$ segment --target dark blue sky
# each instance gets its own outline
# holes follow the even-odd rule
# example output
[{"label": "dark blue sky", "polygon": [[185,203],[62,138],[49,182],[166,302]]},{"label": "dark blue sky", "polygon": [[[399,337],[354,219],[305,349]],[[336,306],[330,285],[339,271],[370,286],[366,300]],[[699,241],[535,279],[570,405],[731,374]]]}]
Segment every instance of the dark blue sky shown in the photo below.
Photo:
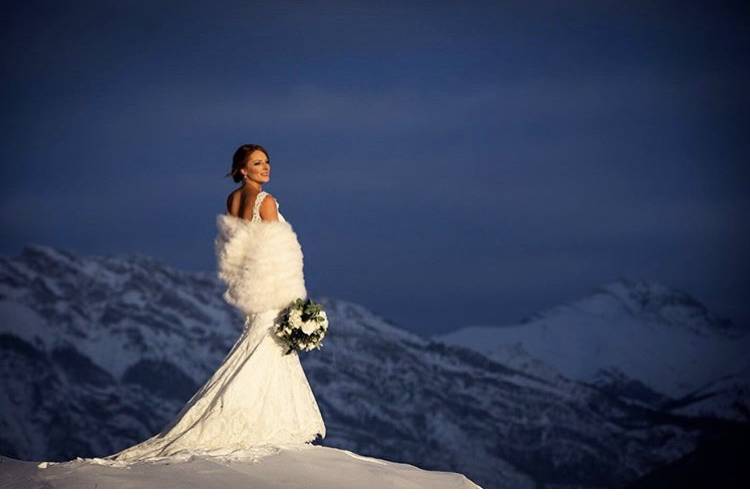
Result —
[{"label": "dark blue sky", "polygon": [[594,287],[621,277],[654,280],[688,291],[714,311],[750,326],[749,233],[744,216],[749,212],[749,11],[742,3],[703,2],[231,2],[135,1],[59,2],[7,2],[2,22],[2,174],[0,192],[1,253],[15,255],[29,241],[85,254],[146,253],[184,270],[214,270],[215,219],[234,183],[223,177],[239,144],[261,143],[271,152],[272,179],[264,188],[279,200],[281,211],[297,230],[304,252],[309,294],[354,300],[421,334],[442,333],[467,324],[510,324],[533,312],[588,293]]}]

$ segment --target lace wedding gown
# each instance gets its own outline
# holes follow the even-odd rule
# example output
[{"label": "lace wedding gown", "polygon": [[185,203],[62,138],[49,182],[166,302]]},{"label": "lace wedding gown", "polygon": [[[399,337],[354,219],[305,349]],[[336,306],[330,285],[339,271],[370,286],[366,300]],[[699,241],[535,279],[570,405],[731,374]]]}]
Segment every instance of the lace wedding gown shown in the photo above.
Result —
[{"label": "lace wedding gown", "polygon": [[[193,396],[175,418],[158,434],[145,441],[103,458],[110,460],[130,462],[180,456],[201,455],[246,457],[262,456],[272,450],[307,445],[319,435],[324,439],[326,431],[316,400],[303,370],[296,350],[285,356],[286,347],[273,333],[274,324],[283,308],[276,307],[246,315],[242,333],[215,373]],[[260,219],[259,212],[260,205],[267,192],[261,191],[256,198],[251,221],[240,219],[231,223],[250,224],[274,224]],[[219,217],[239,219],[230,214]],[[278,220],[287,223],[280,212]]]}]

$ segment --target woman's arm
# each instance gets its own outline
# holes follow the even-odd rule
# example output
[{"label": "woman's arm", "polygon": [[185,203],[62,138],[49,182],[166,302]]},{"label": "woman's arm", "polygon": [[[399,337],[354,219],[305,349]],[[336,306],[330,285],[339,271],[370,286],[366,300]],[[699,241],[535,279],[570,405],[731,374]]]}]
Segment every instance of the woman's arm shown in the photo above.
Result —
[{"label": "woman's arm", "polygon": [[259,210],[260,217],[265,221],[278,221],[278,213],[277,204],[275,199],[271,194],[267,194],[261,203]]}]

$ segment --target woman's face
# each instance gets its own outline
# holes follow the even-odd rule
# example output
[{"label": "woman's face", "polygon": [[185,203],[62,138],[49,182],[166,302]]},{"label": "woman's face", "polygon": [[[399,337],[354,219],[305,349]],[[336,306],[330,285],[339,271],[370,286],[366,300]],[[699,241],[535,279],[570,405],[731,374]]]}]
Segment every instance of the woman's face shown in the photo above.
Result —
[{"label": "woman's face", "polygon": [[260,150],[255,150],[249,156],[246,168],[241,169],[248,177],[248,179],[260,183],[264,183],[270,181],[270,163],[265,153]]}]

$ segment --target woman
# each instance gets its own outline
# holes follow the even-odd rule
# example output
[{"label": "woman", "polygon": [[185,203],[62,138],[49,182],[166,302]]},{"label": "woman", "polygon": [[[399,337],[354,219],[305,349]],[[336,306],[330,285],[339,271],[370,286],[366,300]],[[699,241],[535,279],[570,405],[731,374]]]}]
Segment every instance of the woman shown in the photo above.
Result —
[{"label": "woman", "polygon": [[[270,178],[269,154],[261,146],[249,144],[240,147],[235,154],[230,176],[242,186],[227,197],[227,213],[217,215],[218,235],[215,242],[220,277],[228,287],[223,297],[245,314],[245,322],[242,334],[211,378],[190,399],[175,418],[157,435],[109,456],[64,462],[40,462],[37,467],[44,469],[51,465],[92,463],[115,467],[129,467],[130,463],[159,461],[182,462],[196,455],[209,455],[221,460],[258,460],[286,449],[308,448],[317,436],[325,438],[326,430],[316,401],[300,363],[297,350],[285,355],[288,347],[273,334],[285,308],[298,298],[307,298],[304,281],[301,248],[292,227],[278,210],[280,204],[262,188]],[[390,462],[331,447],[315,446],[316,455],[292,455],[270,467],[281,467],[273,475],[282,487],[349,487],[362,488],[403,487],[410,488],[479,487],[461,474],[422,470],[411,465]],[[79,477],[70,469],[63,477],[74,483]],[[123,479],[114,475],[109,478],[121,486]],[[157,476],[147,484],[159,483],[161,478]],[[256,482],[249,473],[249,483]],[[340,467],[348,472],[341,476]]]},{"label": "woman", "polygon": [[215,242],[220,277],[228,287],[223,298],[245,314],[245,324],[241,335],[218,369],[187,403],[174,420],[158,434],[145,441],[103,458],[124,462],[196,454],[243,457],[259,456],[291,446],[308,444],[318,436],[324,439],[326,430],[316,401],[300,363],[297,350],[285,355],[286,347],[273,333],[281,312],[297,298],[307,298],[303,273],[303,255],[295,233],[278,209],[280,204],[262,188],[270,179],[269,155],[261,145],[246,144],[235,152],[230,173],[234,181],[243,183],[227,197],[227,213],[217,216],[218,236]]}]

